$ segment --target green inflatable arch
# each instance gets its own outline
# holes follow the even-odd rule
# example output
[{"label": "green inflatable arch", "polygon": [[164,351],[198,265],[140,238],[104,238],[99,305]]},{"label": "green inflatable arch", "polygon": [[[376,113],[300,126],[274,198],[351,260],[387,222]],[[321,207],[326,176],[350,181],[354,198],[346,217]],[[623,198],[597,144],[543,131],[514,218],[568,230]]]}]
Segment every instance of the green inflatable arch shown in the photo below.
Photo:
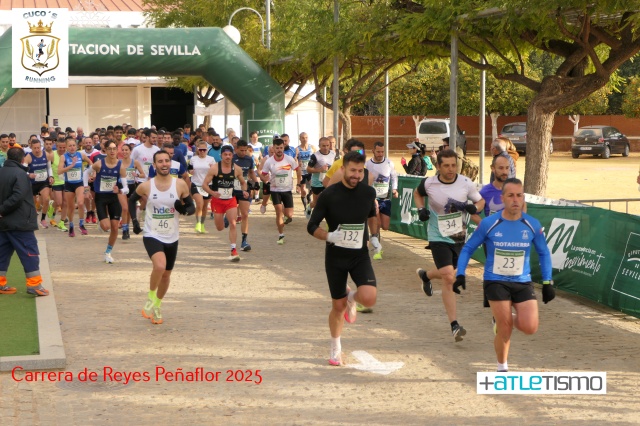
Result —
[{"label": "green inflatable arch", "polygon": [[[284,93],[281,86],[219,28],[140,29],[69,28],[69,75],[76,76],[201,76],[220,91],[226,98],[239,108],[243,135],[246,139],[250,131],[257,130],[261,138],[269,138],[274,133],[282,134],[284,125]],[[10,29],[0,37],[0,106],[20,89],[12,88],[12,64],[11,53],[12,33]]]}]

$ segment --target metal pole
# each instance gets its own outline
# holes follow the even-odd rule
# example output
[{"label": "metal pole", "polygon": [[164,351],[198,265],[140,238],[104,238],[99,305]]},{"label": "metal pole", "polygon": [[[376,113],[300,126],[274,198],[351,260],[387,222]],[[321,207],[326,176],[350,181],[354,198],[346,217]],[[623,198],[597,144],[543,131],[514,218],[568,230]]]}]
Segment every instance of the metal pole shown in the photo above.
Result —
[{"label": "metal pole", "polygon": [[[326,119],[327,115],[326,112],[326,108],[323,104],[322,107],[322,125],[321,136],[324,137],[326,136]],[[323,99],[327,100],[326,99],[327,91],[326,87],[327,86],[323,87]]]},{"label": "metal pole", "polygon": [[[479,145],[479,182],[482,186],[484,182],[483,178],[484,174],[485,160],[485,138],[486,130],[485,126],[486,122],[486,71],[482,69],[481,74],[480,108],[479,113],[480,120],[478,141]],[[485,64],[484,57],[480,63]]]},{"label": "metal pole", "polygon": [[266,46],[267,50],[270,50],[271,42],[271,37],[270,30],[271,32],[270,13],[271,15],[270,6],[271,6],[270,1],[272,0],[265,0],[266,14]]},{"label": "metal pole", "polygon": [[384,116],[384,140],[385,154],[385,158],[389,158],[389,86],[388,88],[389,82],[389,77],[388,72],[385,72],[385,93]]},{"label": "metal pole", "polygon": [[228,127],[228,104],[226,96],[224,98],[224,131],[226,134],[226,130]]},{"label": "metal pole", "polygon": [[[342,148],[341,138],[339,136],[339,111],[338,113],[339,105],[339,68],[338,57],[337,53],[334,57],[333,66],[333,85],[332,89],[333,113],[333,135],[336,139],[338,149],[341,150]],[[338,24],[339,18],[339,0],[334,0],[334,23]]]},{"label": "metal pole", "polygon": [[456,151],[457,121],[457,102],[458,80],[458,38],[456,29],[454,28],[452,32],[451,41],[451,63],[450,68],[451,72],[450,81],[450,114],[449,112],[450,120],[450,137],[449,146],[452,150]]}]

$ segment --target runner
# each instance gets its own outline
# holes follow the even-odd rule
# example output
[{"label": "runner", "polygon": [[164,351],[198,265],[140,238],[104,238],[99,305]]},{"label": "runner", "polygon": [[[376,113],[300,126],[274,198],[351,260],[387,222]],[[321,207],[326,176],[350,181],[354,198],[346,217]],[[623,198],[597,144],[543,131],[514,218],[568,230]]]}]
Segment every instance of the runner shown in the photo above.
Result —
[{"label": "runner", "polygon": [[[171,162],[170,175],[174,178],[182,178],[187,184],[190,188],[191,183],[188,172],[185,166],[187,165],[173,159],[175,147],[171,142],[167,142],[163,144],[163,150],[173,156]],[[149,177],[151,178],[155,176],[156,172],[155,168],[152,165],[149,169]]]},{"label": "runner", "polygon": [[293,185],[293,171],[296,170],[297,187],[301,187],[301,173],[297,161],[292,157],[284,154],[284,141],[278,138],[273,140],[273,147],[274,155],[266,160],[262,168],[261,175],[263,182],[270,182],[271,199],[276,211],[276,225],[279,233],[278,244],[284,244],[284,225],[289,224],[293,219],[294,206],[292,193]]},{"label": "runner", "polygon": [[[139,183],[146,182],[149,178],[149,170],[153,163],[154,154],[161,149],[157,146],[158,138],[158,133],[152,129],[148,129],[144,131],[142,138],[142,144],[133,149],[131,156],[132,159],[139,161],[143,169],[144,175],[138,178]],[[146,199],[144,196],[140,201],[140,209],[145,211],[146,205]],[[129,210],[131,217],[133,217],[131,210]]]},{"label": "runner", "polygon": [[[485,264],[483,287],[490,304],[494,319],[494,346],[497,358],[497,372],[508,372],[508,355],[513,327],[527,334],[533,334],[537,331],[539,323],[537,299],[531,279],[530,256],[532,244],[538,254],[542,276],[542,299],[545,304],[554,299],[555,295],[552,278],[552,266],[551,257],[544,234],[544,230],[538,221],[522,211],[524,204],[524,192],[521,180],[510,178],[505,181],[502,188],[502,201],[505,207],[502,211],[483,219],[460,253],[457,276],[453,288],[454,292],[460,294],[460,288],[466,289],[466,267],[474,251],[483,243],[487,245],[487,259]],[[512,306],[516,313],[512,315]]]},{"label": "runner", "polygon": [[[127,183],[127,170],[122,161],[117,159],[118,147],[115,141],[111,141],[106,144],[107,157],[92,164],[92,168],[95,173],[94,186],[96,209],[100,227],[104,231],[110,233],[106,250],[104,256],[105,263],[113,264],[114,260],[111,254],[117,238],[119,225],[122,213],[122,207],[118,195],[121,191],[124,196],[129,193],[129,187]],[[128,144],[124,149],[129,150]]]},{"label": "runner", "polygon": [[122,239],[126,240],[130,239],[130,232],[129,227],[130,217],[128,204],[128,200],[138,186],[137,179],[146,177],[142,166],[138,160],[131,159],[132,149],[127,143],[122,148],[123,157],[122,162],[126,169],[126,184],[128,187],[128,191],[120,191],[118,196],[122,209]]},{"label": "runner", "polygon": [[146,216],[144,226],[143,243],[153,265],[150,280],[148,298],[142,310],[143,317],[151,319],[152,324],[162,324],[161,303],[169,288],[171,275],[177,257],[179,233],[179,214],[191,215],[195,213],[195,207],[186,183],[179,179],[173,179],[170,174],[171,162],[171,155],[164,151],[160,151],[154,154],[153,164],[157,172],[157,176],[140,184],[129,200],[129,210],[131,214],[134,233],[138,234],[142,232],[136,213],[136,203],[143,197],[147,198]]},{"label": "runner", "polygon": [[[85,204],[85,210],[87,211],[86,218],[86,223],[97,223],[97,218],[95,214],[95,210],[94,189],[93,185],[90,185],[90,192],[86,193],[84,202]],[[88,137],[84,137],[81,142],[82,151],[91,161],[95,162],[93,157],[98,150],[95,149],[93,145],[93,140]],[[83,169],[87,170],[88,169],[90,170],[88,162],[83,162]]]},{"label": "runner", "polygon": [[196,205],[196,224],[195,229],[196,233],[206,233],[204,224],[208,208],[208,201],[212,196],[203,189],[203,185],[204,179],[214,164],[216,164],[214,158],[207,155],[207,146],[206,142],[202,140],[198,140],[196,147],[196,153],[191,160],[192,169],[191,186],[191,193]]},{"label": "runner", "polygon": [[[53,211],[49,210],[50,224],[57,227],[60,230],[64,232],[68,232],[68,229],[64,223],[68,221],[67,216],[67,208],[64,193],[65,175],[58,172],[61,157],[62,159],[66,152],[66,140],[56,142],[57,151],[53,151],[52,169],[54,173],[54,179],[52,187],[53,197],[54,202],[53,207]],[[53,147],[54,138],[48,135],[45,140],[45,151],[49,146]],[[58,210],[60,210],[60,220],[57,224],[55,220],[55,215]]]},{"label": "runner", "polygon": [[[85,186],[83,182],[83,161],[90,165],[92,164],[91,160],[87,158],[85,154],[81,152],[77,152],[76,142],[74,137],[69,136],[65,138],[67,145],[67,151],[64,156],[58,167],[58,174],[64,173],[65,178],[64,191],[67,207],[67,216],[69,220],[69,237],[75,237],[73,219],[76,207],[77,206],[79,221],[79,227],[82,235],[87,235],[88,233],[84,225],[85,212],[84,205],[84,200]],[[77,203],[74,202],[74,198]]]},{"label": "runner", "polygon": [[[332,300],[332,308],[329,318],[331,337],[331,348],[329,364],[338,366],[342,364],[340,337],[345,320],[351,324],[356,320],[356,302],[370,308],[375,304],[377,295],[376,280],[367,248],[368,233],[367,226],[367,219],[375,216],[375,192],[373,188],[361,183],[364,173],[365,156],[357,152],[349,152],[344,157],[342,181],[328,188],[320,195],[307,226],[307,231],[317,239],[326,240],[325,268]],[[346,285],[349,274],[357,286],[357,290],[352,290]],[[323,219],[327,221],[329,233],[319,226]]]},{"label": "runner", "polygon": [[[267,205],[269,200],[271,196],[270,186],[270,182],[266,182],[262,181],[262,200],[261,204],[260,209],[261,214],[265,214]],[[272,157],[274,152],[273,149],[273,145],[269,145],[264,148],[264,152],[262,154],[262,158],[257,168],[258,176],[262,176],[262,170],[268,158]]]},{"label": "runner", "polygon": [[[255,165],[253,157],[248,154],[248,143],[243,140],[238,140],[234,156],[232,160],[235,165],[239,166],[242,170],[244,180],[247,181],[247,188],[254,187],[253,183],[258,184],[258,179],[255,172]],[[249,222],[250,196],[244,197],[243,192],[240,188],[239,181],[235,181],[234,196],[237,200],[239,208],[240,214],[237,219],[237,222],[241,222],[241,230],[242,236],[241,251],[250,251],[251,247],[247,240],[249,229]]]},{"label": "runner", "polygon": [[[437,156],[436,166],[439,174],[422,180],[414,192],[414,200],[421,221],[428,221],[428,231],[430,247],[435,265],[437,269],[426,272],[421,268],[416,271],[421,280],[422,288],[427,296],[432,296],[432,288],[431,279],[441,278],[443,280],[442,297],[444,305],[451,327],[453,337],[456,342],[462,341],[466,331],[457,321],[456,302],[453,287],[458,258],[466,237],[466,223],[469,215],[475,214],[484,207],[484,201],[478,192],[474,183],[464,176],[457,174],[457,154],[451,150],[441,150]],[[425,208],[424,197],[428,197],[429,208]],[[476,204],[467,204],[468,198]]]},{"label": "runner", "polygon": [[319,195],[324,189],[322,182],[328,169],[329,169],[335,160],[335,152],[330,150],[330,140],[326,137],[319,138],[319,150],[312,154],[307,165],[307,172],[311,174],[311,187],[312,199],[305,210],[305,216],[309,219],[311,215],[311,211],[315,206]]},{"label": "runner", "polygon": [[240,182],[240,186],[243,198],[248,198],[247,183],[243,177],[241,168],[232,162],[233,156],[233,148],[229,145],[225,145],[220,149],[221,158],[221,162],[214,165],[210,169],[204,179],[202,188],[213,197],[211,201],[211,207],[214,214],[215,226],[218,231],[222,231],[224,227],[223,217],[225,216],[229,223],[229,239],[231,247],[231,253],[229,260],[233,262],[238,262],[240,258],[237,252],[236,246],[237,236],[236,225],[237,209],[238,203],[233,195],[234,187],[237,187],[236,180]]},{"label": "runner", "polygon": [[43,152],[41,142],[35,138],[32,142],[32,151],[24,156],[24,162],[28,167],[28,171],[35,203],[38,196],[40,197],[40,204],[42,208],[41,212],[40,223],[43,228],[48,228],[49,225],[46,219],[47,211],[50,207],[51,187],[53,183],[53,173],[51,168],[51,164],[53,159],[53,153],[49,153]]},{"label": "runner", "polygon": [[299,136],[300,143],[296,150],[296,158],[300,166],[302,178],[301,181],[301,198],[305,212],[307,209],[307,205],[310,204],[310,199],[311,195],[310,188],[311,173],[307,171],[307,167],[310,160],[311,155],[316,151],[315,147],[308,144],[308,135],[303,131]]},{"label": "runner", "polygon": [[377,220],[370,224],[371,230],[371,242],[375,251],[373,260],[382,260],[382,247],[380,243],[380,228],[387,231],[389,228],[391,211],[391,205],[390,194],[395,198],[398,198],[397,186],[398,182],[397,174],[392,161],[384,156],[385,152],[384,143],[376,141],[373,148],[373,158],[367,161],[366,166],[373,178],[373,186],[376,191],[377,203]]}]

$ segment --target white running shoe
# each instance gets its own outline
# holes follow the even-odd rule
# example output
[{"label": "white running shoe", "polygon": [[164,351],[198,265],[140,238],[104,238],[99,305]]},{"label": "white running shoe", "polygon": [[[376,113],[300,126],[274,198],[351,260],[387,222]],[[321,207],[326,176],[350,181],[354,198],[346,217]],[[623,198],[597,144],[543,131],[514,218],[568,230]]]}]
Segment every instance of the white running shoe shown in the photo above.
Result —
[{"label": "white running shoe", "polygon": [[114,263],[114,260],[111,254],[112,253],[105,253],[104,257],[105,263],[112,264]]},{"label": "white running shoe", "polygon": [[266,207],[265,205],[261,205],[260,208],[260,210],[261,214],[265,214],[266,212]]},{"label": "white running shoe", "polygon": [[333,366],[341,366],[342,364],[342,357],[341,350],[338,350],[334,348],[332,348],[330,353],[329,364]]}]

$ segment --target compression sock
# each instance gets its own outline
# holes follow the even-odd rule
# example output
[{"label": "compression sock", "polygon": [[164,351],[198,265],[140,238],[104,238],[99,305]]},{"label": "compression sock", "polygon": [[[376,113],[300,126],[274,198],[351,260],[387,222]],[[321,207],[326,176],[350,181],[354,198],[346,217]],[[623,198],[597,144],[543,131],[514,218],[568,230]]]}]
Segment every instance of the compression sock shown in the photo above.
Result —
[{"label": "compression sock", "polygon": [[113,248],[113,246],[108,244],[107,247],[106,252],[107,254],[112,252]]}]

